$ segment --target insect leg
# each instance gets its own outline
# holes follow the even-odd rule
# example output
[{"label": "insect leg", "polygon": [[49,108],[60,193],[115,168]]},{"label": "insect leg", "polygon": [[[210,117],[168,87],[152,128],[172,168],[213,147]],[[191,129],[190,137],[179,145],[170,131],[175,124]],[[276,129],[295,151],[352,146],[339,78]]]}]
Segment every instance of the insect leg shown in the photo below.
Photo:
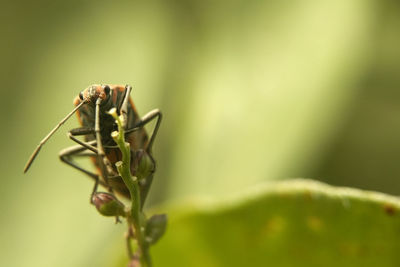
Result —
[{"label": "insect leg", "polygon": [[[134,128],[129,129],[124,132],[128,134],[137,130],[138,130],[154,119],[157,118],[156,124],[153,131],[148,144],[145,150],[149,156],[151,161],[152,161],[154,167],[152,171],[154,174],[156,167],[156,162],[152,155],[152,151],[151,151],[153,143],[157,134],[162,118],[162,114],[160,110],[156,109],[154,109],[143,116],[143,118],[136,124]],[[151,184],[151,181],[148,182]]]},{"label": "insect leg", "polygon": [[88,175],[93,179],[97,179],[98,175],[83,168],[75,163],[70,157],[87,156],[92,156],[96,155],[94,153],[90,154],[83,154],[83,152],[87,152],[84,150],[88,150],[86,148],[79,145],[75,145],[75,146],[68,147],[64,149],[59,152],[59,156],[60,160],[73,167],[83,172]]},{"label": "insect leg", "polygon": [[155,109],[146,114],[138,123],[136,123],[134,128],[129,129],[124,132],[128,134],[140,129],[148,123],[157,118],[156,124],[150,138],[150,140],[145,150],[151,161],[153,166],[151,173],[147,178],[140,181],[141,194],[142,200],[143,198],[142,205],[143,205],[149,191],[153,179],[153,175],[156,169],[156,162],[152,155],[151,149],[159,128],[162,118],[162,113],[157,109]]},{"label": "insect leg", "polygon": [[[80,146],[86,150],[86,154],[87,153],[92,150],[92,153],[86,155],[90,156],[94,156],[99,154],[99,149],[95,147],[98,141],[94,140],[88,142],[84,142],[80,140],[75,137],[76,136],[91,134],[96,134],[95,128],[89,127],[81,127],[79,128],[75,128],[68,132],[68,137],[72,140],[79,144]],[[100,184],[104,186],[107,185],[110,192],[112,191],[110,186],[108,184],[109,179],[113,178],[118,176],[111,167],[111,163],[107,166],[106,173],[103,169],[105,164],[101,163],[105,161],[109,162],[107,158],[104,155],[103,160],[98,160],[102,173],[105,183],[100,181]],[[92,196],[97,191],[98,183],[97,181],[93,189]],[[83,156],[82,153],[76,156]],[[105,150],[101,143],[101,147],[103,147],[103,151]],[[113,175],[110,178],[109,174]]]},{"label": "insect leg", "polygon": [[[151,151],[152,146],[160,125],[162,117],[162,114],[160,110],[156,109],[154,109],[146,114],[135,126],[134,128],[126,130],[126,133],[130,133],[135,131],[142,127],[153,120],[155,118],[157,118],[156,124],[147,147],[146,151]],[[128,109],[129,99],[132,88],[130,85],[126,85],[125,90],[125,92],[122,103],[120,107],[120,112],[125,118],[124,117],[125,121],[127,119]]]},{"label": "insect leg", "polygon": [[134,128],[129,129],[124,132],[127,134],[133,132],[140,129],[141,128],[156,118],[157,119],[156,124],[150,138],[150,140],[147,146],[146,150],[147,152],[151,152],[152,146],[159,129],[161,122],[162,118],[162,114],[160,110],[156,109],[154,109],[143,116],[139,122],[135,124]]},{"label": "insect leg", "polygon": [[75,128],[68,132],[68,137],[75,142],[88,149],[89,150],[90,150],[97,154],[98,152],[97,148],[87,142],[84,142],[80,140],[75,137],[76,136],[91,134],[95,134],[95,129],[94,129],[90,127],[81,127],[79,128]]},{"label": "insect leg", "polygon": [[102,175],[107,186],[109,191],[112,192],[112,188],[109,185],[108,178],[108,174],[113,172],[112,166],[110,162],[107,157],[106,157],[101,138],[100,127],[100,104],[102,100],[101,98],[98,98],[96,102],[95,119],[95,132],[97,144],[97,152],[98,160],[102,174]]},{"label": "insect leg", "polygon": [[123,100],[120,107],[119,106],[120,114],[124,117],[124,121],[127,121],[128,108],[129,102],[130,93],[132,89],[133,88],[129,85],[126,85],[125,88],[125,93],[123,99]]},{"label": "insect leg", "polygon": [[[75,128],[68,132],[68,137],[72,140],[91,151],[97,154],[99,153],[99,149],[94,146],[97,142],[98,141],[94,140],[88,142],[84,142],[76,138],[75,136],[91,134],[96,134],[96,132],[94,128],[90,127],[82,127],[78,128]],[[112,168],[110,163],[107,167],[107,171],[111,174],[115,174],[114,170]],[[109,148],[113,148],[118,146],[103,146],[101,143],[104,152],[104,147]],[[105,156],[105,161],[106,159],[108,163],[109,162],[107,158]]]},{"label": "insect leg", "polygon": [[[101,181],[100,180],[98,175],[92,172],[85,169],[74,162],[72,158],[75,157],[90,157],[95,155],[96,154],[92,152],[90,153],[86,153],[88,152],[86,148],[81,146],[82,145],[76,145],[64,149],[60,151],[59,156],[60,160],[71,166],[76,169],[86,174],[95,180],[95,185],[94,185],[90,199],[90,202],[92,202],[93,196],[94,194],[97,190],[99,184],[100,184],[105,187],[105,183]],[[94,143],[93,141],[90,143]]]}]

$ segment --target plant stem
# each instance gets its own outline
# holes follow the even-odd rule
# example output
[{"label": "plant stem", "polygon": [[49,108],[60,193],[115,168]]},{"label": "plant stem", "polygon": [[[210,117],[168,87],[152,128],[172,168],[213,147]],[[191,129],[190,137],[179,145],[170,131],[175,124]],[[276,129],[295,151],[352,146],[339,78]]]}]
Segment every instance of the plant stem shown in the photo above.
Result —
[{"label": "plant stem", "polygon": [[118,171],[130,193],[131,199],[131,209],[127,215],[128,229],[128,235],[131,225],[133,227],[138,246],[138,251],[137,251],[139,258],[141,267],[151,267],[151,264],[149,252],[149,247],[145,240],[144,231],[145,221],[143,221],[144,217],[140,212],[141,203],[139,185],[137,177],[132,177],[130,169],[130,144],[125,142],[123,123],[114,110],[109,112],[116,120],[118,127],[118,132],[113,132],[112,137],[120,148],[122,155],[122,161],[117,162],[116,165]]}]

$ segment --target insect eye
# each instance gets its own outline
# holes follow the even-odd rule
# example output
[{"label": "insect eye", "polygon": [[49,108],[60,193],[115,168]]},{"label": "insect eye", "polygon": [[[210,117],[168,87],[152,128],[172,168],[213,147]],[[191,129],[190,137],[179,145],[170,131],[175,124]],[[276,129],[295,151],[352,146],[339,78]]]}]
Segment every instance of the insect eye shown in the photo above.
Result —
[{"label": "insect eye", "polygon": [[104,90],[104,91],[106,94],[107,95],[108,95],[110,91],[110,87],[107,85],[105,85]]},{"label": "insect eye", "polygon": [[79,97],[82,101],[84,99],[83,94],[81,91],[79,94]]}]

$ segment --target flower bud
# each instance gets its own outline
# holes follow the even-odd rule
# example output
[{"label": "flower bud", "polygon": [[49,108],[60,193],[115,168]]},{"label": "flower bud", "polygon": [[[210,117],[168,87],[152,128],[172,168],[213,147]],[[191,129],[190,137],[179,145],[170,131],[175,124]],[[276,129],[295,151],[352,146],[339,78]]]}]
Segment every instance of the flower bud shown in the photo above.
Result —
[{"label": "flower bud", "polygon": [[93,195],[92,201],[99,213],[105,216],[125,216],[124,205],[119,201],[118,201],[116,197],[111,194],[102,192],[98,192]]},{"label": "flower bud", "polygon": [[137,152],[136,150],[136,157],[135,157],[138,161],[138,167],[137,165],[136,175],[140,181],[141,180],[147,178],[152,172],[154,170],[154,166],[153,162],[150,157],[146,152],[142,150],[138,150]]}]

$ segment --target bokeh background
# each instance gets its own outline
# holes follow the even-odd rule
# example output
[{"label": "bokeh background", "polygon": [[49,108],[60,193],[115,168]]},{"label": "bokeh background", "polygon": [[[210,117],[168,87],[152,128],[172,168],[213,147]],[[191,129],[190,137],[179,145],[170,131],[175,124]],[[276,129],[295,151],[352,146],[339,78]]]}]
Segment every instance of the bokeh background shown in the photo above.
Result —
[{"label": "bokeh background", "polygon": [[81,90],[93,83],[131,84],[134,88],[132,96],[141,115],[154,108],[160,108],[165,116],[153,151],[159,164],[148,205],[152,206],[167,202],[177,202],[196,196],[219,197],[244,190],[266,181],[298,177],[311,178],[342,186],[350,186],[398,195],[400,191],[400,31],[400,2],[392,0],[302,1],[235,0],[231,1],[161,0],[139,1],[44,1],[3,1],[0,10],[1,99],[0,112],[1,125],[0,248],[0,266],[112,266],[116,242],[122,242],[123,225],[114,226],[112,219],[102,217],[88,204],[92,182],[77,171],[60,162],[57,155],[59,150],[73,144],[65,135],[68,129],[79,126],[74,118],[67,122],[43,149],[28,174],[23,175],[22,171],[26,161],[40,140],[72,107],[72,100]]}]

